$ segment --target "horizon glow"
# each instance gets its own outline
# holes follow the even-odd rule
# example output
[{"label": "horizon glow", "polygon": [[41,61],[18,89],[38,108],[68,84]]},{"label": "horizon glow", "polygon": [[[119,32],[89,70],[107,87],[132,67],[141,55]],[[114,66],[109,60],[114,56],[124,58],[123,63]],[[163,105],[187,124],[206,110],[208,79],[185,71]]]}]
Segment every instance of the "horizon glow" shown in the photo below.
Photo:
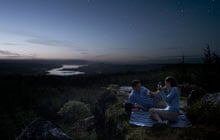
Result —
[{"label": "horizon glow", "polygon": [[197,0],[193,1],[187,0],[169,0],[165,1],[161,0],[88,0],[1,0],[0,4],[0,59],[79,59],[95,61],[120,62],[154,62],[179,60],[183,54],[190,61],[198,61],[202,55],[203,51],[207,43],[218,55],[220,52],[220,41],[218,38],[220,35],[220,4],[219,0]]}]

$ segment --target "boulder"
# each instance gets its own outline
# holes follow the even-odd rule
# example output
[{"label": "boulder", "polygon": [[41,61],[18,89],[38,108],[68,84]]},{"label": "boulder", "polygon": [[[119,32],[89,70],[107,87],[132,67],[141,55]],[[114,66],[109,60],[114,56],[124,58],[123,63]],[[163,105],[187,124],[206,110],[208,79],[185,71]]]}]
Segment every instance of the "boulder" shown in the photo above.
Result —
[{"label": "boulder", "polygon": [[107,89],[108,90],[112,92],[114,92],[118,90],[119,89],[119,85],[115,84],[112,84],[108,86]]},{"label": "boulder", "polygon": [[132,87],[128,86],[122,86],[117,90],[116,94],[117,92],[117,95],[122,97],[125,101],[128,100],[128,97],[132,89]]},{"label": "boulder", "polygon": [[118,91],[119,96],[120,94],[123,95],[129,95],[130,91],[131,93],[132,87],[128,86],[121,86]]},{"label": "boulder", "polygon": [[128,97],[132,89],[132,87],[130,86],[123,86],[119,87],[121,86],[114,84],[109,85],[106,89],[111,93],[115,94],[119,97],[120,97],[126,102],[128,99]]},{"label": "boulder", "polygon": [[51,122],[45,119],[41,118],[37,118],[28,125],[23,131],[16,139],[17,140],[71,140],[73,139],[68,136],[59,128],[54,124]]},{"label": "boulder", "polygon": [[216,105],[220,105],[220,91],[219,93],[209,94],[205,94],[207,95],[203,96],[202,100],[208,103]]},{"label": "boulder", "polygon": [[191,92],[187,98],[187,105],[189,106],[198,101],[202,99],[201,98],[206,94],[206,91],[200,88],[198,88],[196,89],[191,91]]}]

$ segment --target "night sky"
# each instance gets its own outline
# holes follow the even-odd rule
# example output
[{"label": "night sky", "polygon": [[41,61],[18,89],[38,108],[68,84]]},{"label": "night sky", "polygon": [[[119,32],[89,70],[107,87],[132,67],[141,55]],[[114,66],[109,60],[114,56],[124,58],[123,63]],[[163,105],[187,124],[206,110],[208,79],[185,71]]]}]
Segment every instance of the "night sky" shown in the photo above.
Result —
[{"label": "night sky", "polygon": [[220,0],[0,0],[0,59],[80,59],[97,61],[118,62],[169,62],[178,60],[180,56],[185,55],[186,59],[191,62],[197,62],[201,57],[206,44],[209,44],[212,50],[219,54],[220,52]]}]

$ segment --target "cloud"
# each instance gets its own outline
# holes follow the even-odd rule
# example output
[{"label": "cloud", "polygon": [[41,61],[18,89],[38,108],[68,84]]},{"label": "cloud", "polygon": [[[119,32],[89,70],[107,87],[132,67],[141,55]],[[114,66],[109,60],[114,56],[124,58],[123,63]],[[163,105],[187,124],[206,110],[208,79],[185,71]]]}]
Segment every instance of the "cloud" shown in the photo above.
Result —
[{"label": "cloud", "polygon": [[87,52],[81,52],[80,54],[81,54],[85,55],[89,53]]},{"label": "cloud", "polygon": [[121,50],[126,51],[127,50],[131,50],[133,48],[123,47],[111,47],[113,48],[108,48],[112,50],[112,49],[115,50]]},{"label": "cloud", "polygon": [[106,54],[102,54],[94,56],[97,58],[102,58],[111,56],[111,54],[107,53]]},{"label": "cloud", "polygon": [[89,54],[89,50],[85,49],[76,49],[76,51],[83,55],[85,55]]},{"label": "cloud", "polygon": [[86,49],[77,49],[77,51],[84,52],[88,52],[90,50]]},{"label": "cloud", "polygon": [[[66,40],[52,39],[48,39],[48,37],[43,36],[36,34],[38,33],[30,32],[22,31],[18,30],[14,30],[8,29],[2,30],[0,29],[2,31],[6,33],[12,34],[13,35],[22,36],[28,38],[28,39],[24,40],[28,43],[38,45],[50,46],[61,47],[66,47],[79,48],[76,44],[70,41]],[[7,43],[3,43],[3,45],[21,45],[23,44],[11,43],[5,42]]]},{"label": "cloud", "polygon": [[5,42],[7,43],[3,43],[3,45],[14,46],[19,45],[21,44],[13,43]]},{"label": "cloud", "polygon": [[12,52],[4,50],[0,50],[0,56],[3,57],[21,57],[21,55],[17,53]]},{"label": "cloud", "polygon": [[69,41],[60,40],[48,39],[38,38],[35,38],[26,40],[28,43],[39,45],[51,46],[62,47],[75,47],[73,43]]},{"label": "cloud", "polygon": [[5,50],[0,50],[0,58],[20,58],[18,59],[23,58],[36,58],[37,55],[35,54],[30,54],[24,55],[17,53]]}]

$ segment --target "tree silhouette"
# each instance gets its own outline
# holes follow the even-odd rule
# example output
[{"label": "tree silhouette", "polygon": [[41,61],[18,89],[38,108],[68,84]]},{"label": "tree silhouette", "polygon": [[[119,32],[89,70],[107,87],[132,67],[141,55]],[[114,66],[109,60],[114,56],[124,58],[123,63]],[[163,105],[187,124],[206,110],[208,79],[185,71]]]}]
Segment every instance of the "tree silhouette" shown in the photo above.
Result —
[{"label": "tree silhouette", "polygon": [[207,90],[209,92],[216,92],[220,90],[220,86],[218,80],[219,82],[220,77],[219,70],[220,72],[219,57],[216,53],[212,51],[209,45],[207,44],[206,48],[204,50],[203,64],[201,69],[199,71],[198,69],[198,74],[197,76],[198,80],[197,80],[203,88]]},{"label": "tree silhouette", "polygon": [[203,60],[204,64],[214,64],[219,63],[220,58],[219,57],[215,52],[212,52],[212,51],[209,44],[207,44],[206,48],[204,50],[204,56]]}]

